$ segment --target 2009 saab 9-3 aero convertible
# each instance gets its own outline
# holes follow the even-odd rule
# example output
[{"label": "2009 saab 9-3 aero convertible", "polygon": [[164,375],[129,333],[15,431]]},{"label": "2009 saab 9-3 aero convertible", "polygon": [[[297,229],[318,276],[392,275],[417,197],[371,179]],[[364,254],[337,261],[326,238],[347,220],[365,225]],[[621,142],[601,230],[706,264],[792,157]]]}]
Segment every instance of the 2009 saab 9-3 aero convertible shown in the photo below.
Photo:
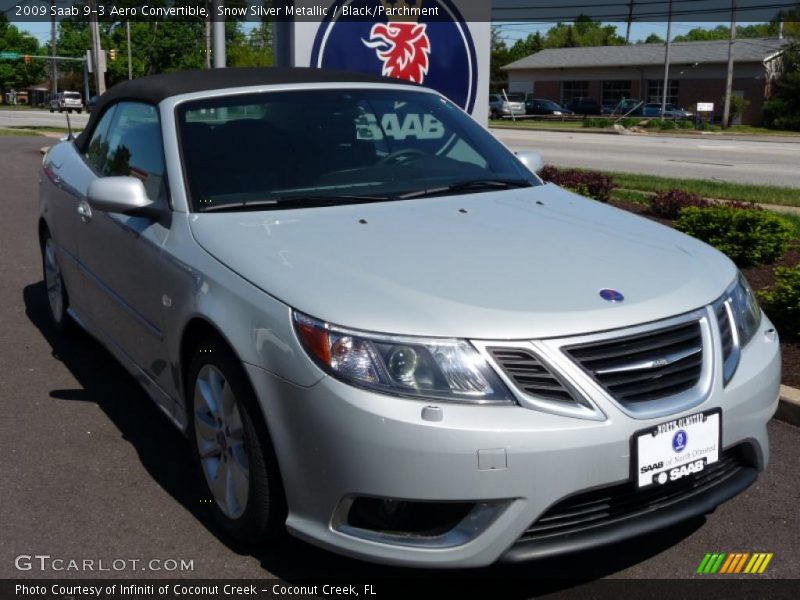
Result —
[{"label": "2009 saab 9-3 aero convertible", "polygon": [[675,231],[548,184],[537,178],[535,154],[516,156],[452,103],[432,90],[391,80],[324,70],[214,70],[155,76],[120,84],[101,98],[83,135],[52,147],[42,162],[40,236],[51,317],[60,329],[76,321],[109,348],[191,441],[200,477],[216,518],[232,536],[259,543],[284,526],[301,538],[351,556],[394,564],[461,567],[555,555],[647,533],[710,510],[749,486],[768,462],[767,422],[777,407],[780,356],[775,331],[732,262],[714,249]]}]

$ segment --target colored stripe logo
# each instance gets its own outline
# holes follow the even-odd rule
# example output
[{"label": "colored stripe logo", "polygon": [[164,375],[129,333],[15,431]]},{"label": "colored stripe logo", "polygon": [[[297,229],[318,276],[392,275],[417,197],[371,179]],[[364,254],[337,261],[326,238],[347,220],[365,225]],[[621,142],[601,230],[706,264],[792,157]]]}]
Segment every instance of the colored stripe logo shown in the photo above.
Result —
[{"label": "colored stripe logo", "polygon": [[759,574],[764,573],[774,553],[706,553],[696,570],[696,574]]}]

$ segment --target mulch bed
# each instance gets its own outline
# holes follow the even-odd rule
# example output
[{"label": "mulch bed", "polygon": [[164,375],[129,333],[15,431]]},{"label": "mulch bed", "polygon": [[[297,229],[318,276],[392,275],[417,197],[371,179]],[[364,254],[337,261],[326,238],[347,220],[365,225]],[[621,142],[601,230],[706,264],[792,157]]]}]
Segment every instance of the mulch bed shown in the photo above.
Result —
[{"label": "mulch bed", "polygon": [[[798,240],[782,258],[772,265],[742,268],[742,272],[755,292],[764,289],[774,284],[774,268],[780,266],[794,266],[800,263],[800,240]],[[782,367],[782,384],[790,386],[800,388],[800,339],[796,336],[789,336],[787,332],[778,331],[781,335]],[[668,226],[673,226],[672,221],[654,217],[648,214],[648,207],[642,204],[620,201],[611,201],[609,204]]]}]

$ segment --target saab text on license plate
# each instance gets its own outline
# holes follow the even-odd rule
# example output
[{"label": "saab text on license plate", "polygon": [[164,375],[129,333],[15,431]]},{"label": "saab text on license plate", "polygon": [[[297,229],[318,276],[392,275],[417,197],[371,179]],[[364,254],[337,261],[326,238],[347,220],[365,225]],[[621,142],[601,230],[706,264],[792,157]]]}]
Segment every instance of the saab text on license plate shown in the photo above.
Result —
[{"label": "saab text on license plate", "polygon": [[661,424],[636,434],[634,440],[637,487],[644,487],[669,483],[701,472],[711,464],[719,460],[721,440],[721,412],[717,410],[687,416]]}]

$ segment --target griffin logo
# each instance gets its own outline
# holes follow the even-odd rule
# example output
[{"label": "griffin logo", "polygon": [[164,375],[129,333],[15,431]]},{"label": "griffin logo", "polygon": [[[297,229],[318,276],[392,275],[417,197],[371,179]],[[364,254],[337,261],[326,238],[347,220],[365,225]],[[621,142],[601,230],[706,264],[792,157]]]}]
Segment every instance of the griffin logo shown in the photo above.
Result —
[{"label": "griffin logo", "polygon": [[377,55],[383,64],[382,75],[399,79],[403,79],[422,84],[429,68],[428,56],[431,50],[430,41],[426,33],[426,25],[412,22],[390,22],[385,24],[381,23],[374,24],[370,32],[370,40],[361,40],[365,46],[376,50]]},{"label": "griffin logo", "polygon": [[[475,106],[477,94],[478,67],[475,47],[469,26],[451,0],[335,0],[317,29],[310,56],[310,67],[347,70],[373,74],[421,84],[437,90],[466,111],[471,112]],[[435,14],[410,15],[387,11],[389,7],[407,7],[435,9]],[[344,7],[352,14],[376,16],[371,18],[345,16]]]}]

